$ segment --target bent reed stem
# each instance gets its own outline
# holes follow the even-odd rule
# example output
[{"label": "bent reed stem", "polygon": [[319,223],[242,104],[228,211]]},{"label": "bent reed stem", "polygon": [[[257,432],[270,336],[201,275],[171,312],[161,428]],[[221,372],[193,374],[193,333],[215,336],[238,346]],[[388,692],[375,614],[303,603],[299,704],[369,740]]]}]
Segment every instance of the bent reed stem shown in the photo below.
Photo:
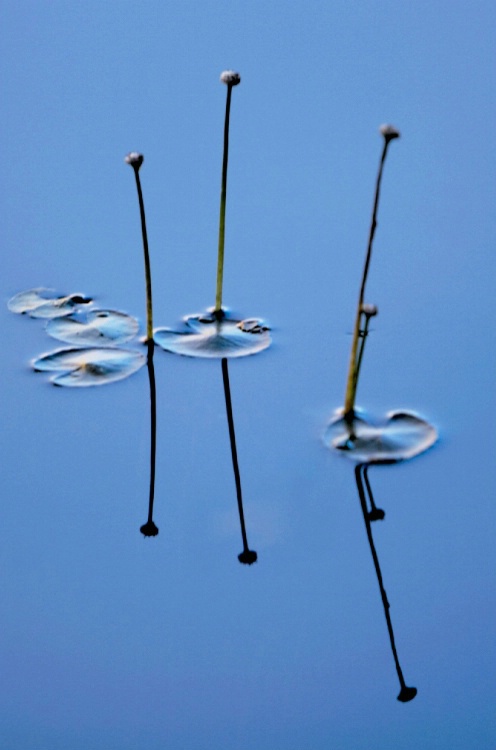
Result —
[{"label": "bent reed stem", "polygon": [[140,179],[139,175],[139,171],[144,159],[142,154],[133,153],[126,156],[126,162],[132,166],[134,171],[138,196],[140,215],[143,245],[145,270],[147,319],[146,336],[147,341],[153,340],[153,317],[151,272],[146,223],[144,203]]},{"label": "bent reed stem", "polygon": [[392,139],[398,137],[396,130],[394,135],[384,133],[384,143],[377,175],[373,208],[366,255],[359,295],[354,327],[345,396],[344,415],[347,420],[353,422],[356,393],[358,384],[358,379],[363,353],[364,340],[359,351],[359,343],[366,284],[371,260],[373,243],[377,224],[377,217],[383,169],[389,144]]}]

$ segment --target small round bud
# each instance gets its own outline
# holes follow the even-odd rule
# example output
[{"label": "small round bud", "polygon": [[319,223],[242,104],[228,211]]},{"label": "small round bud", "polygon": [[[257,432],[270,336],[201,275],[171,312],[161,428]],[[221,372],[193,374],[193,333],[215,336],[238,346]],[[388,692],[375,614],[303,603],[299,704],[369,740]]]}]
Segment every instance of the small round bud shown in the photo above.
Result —
[{"label": "small round bud", "polygon": [[362,304],[361,307],[361,312],[368,317],[372,317],[378,314],[378,310],[377,306],[370,304]]},{"label": "small round bud", "polygon": [[228,85],[233,86],[238,85],[241,81],[240,74],[234,71],[230,70],[226,70],[221,73],[220,77],[220,81]]},{"label": "small round bud", "polygon": [[400,138],[400,133],[395,127],[390,124],[384,124],[380,126],[379,130],[387,142],[396,138]]},{"label": "small round bud", "polygon": [[139,169],[143,163],[144,159],[143,153],[135,152],[131,152],[125,156],[124,161],[135,169]]}]

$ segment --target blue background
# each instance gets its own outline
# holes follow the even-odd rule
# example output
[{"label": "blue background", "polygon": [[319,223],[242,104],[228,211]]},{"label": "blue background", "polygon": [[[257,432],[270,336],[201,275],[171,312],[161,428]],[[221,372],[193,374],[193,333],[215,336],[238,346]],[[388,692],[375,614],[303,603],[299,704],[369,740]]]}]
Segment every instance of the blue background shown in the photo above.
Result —
[{"label": "blue background", "polygon": [[[1,684],[0,731],[5,747],[21,750],[150,750],[173,749],[341,750],[494,749],[495,569],[494,445],[495,13],[493,2],[230,2],[4,1],[1,36],[3,135],[1,322],[2,342]],[[241,71],[242,84],[233,91],[224,302],[247,317],[264,316],[273,327],[273,348],[229,367],[249,537],[260,561],[249,569],[236,561],[241,548],[219,363],[193,361],[157,352],[158,444],[156,515],[160,536],[146,541],[138,532],[146,518],[149,439],[148,385],[145,370],[120,384],[84,392],[54,388],[28,368],[31,357],[53,348],[40,323],[9,314],[5,302],[18,291],[38,286],[94,295],[101,305],[145,316],[143,264],[134,178],[122,158],[133,149],[146,154],[141,174],[148,218],[156,325],[175,325],[179,318],[213,305],[225,88],[217,80],[226,67]],[[388,156],[367,300],[379,306],[365,358],[357,401],[378,416],[394,408],[414,408],[437,424],[440,445],[411,464],[370,470],[371,481],[388,518],[374,529],[406,681],[420,690],[414,702],[401,705],[382,609],[350,463],[327,452],[320,438],[327,422],[343,399],[354,312],[365,250],[383,122],[391,122],[403,132]]]}]

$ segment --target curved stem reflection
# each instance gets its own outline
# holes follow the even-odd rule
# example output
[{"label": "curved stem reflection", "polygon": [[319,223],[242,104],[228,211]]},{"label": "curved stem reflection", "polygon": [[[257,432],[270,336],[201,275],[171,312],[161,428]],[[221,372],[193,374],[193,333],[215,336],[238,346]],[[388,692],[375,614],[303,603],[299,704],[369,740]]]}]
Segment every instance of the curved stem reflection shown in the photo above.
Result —
[{"label": "curved stem reflection", "polygon": [[156,388],[154,364],[153,358],[155,345],[153,339],[148,339],[146,343],[148,351],[147,364],[149,378],[150,396],[150,425],[151,429],[150,450],[150,477],[148,518],[146,523],[140,527],[140,531],[146,536],[156,536],[160,531],[153,521],[153,513],[155,486],[156,446]]},{"label": "curved stem reflection", "polygon": [[362,470],[367,490],[371,487],[366,473],[368,468],[366,464],[358,464],[355,468],[355,477],[367,534],[381,595],[390,641],[393,656],[400,685],[400,692],[396,698],[402,702],[407,702],[413,699],[417,693],[417,688],[406,686],[400,664],[396,648],[393,628],[391,618],[389,612],[390,606],[384,586],[382,576],[379,560],[375,547],[372,532],[370,515],[367,507],[366,494],[362,477]]},{"label": "curved stem reflection", "polygon": [[385,517],[385,511],[377,507],[375,503],[372,490],[368,476],[369,464],[362,464],[363,468],[362,476],[364,480],[370,504],[371,508],[368,512],[368,517],[371,522],[379,520],[383,520]]},{"label": "curved stem reflection", "polygon": [[245,524],[242,497],[241,482],[237,454],[233,415],[228,370],[228,362],[226,357],[221,360],[225,399],[231,449],[233,467],[236,489],[237,500],[243,544],[243,552],[238,555],[239,561],[244,564],[253,564],[257,559],[257,553],[249,549]]}]

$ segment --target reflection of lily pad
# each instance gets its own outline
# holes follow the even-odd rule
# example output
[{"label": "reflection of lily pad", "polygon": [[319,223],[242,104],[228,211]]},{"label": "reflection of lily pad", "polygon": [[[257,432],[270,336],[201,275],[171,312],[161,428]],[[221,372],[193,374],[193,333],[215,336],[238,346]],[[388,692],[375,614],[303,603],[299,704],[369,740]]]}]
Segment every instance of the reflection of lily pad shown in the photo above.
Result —
[{"label": "reflection of lily pad", "polygon": [[125,343],[134,337],[140,328],[138,322],[135,318],[120,312],[109,310],[92,310],[81,316],[73,316],[52,320],[46,325],[46,330],[49,335],[59,340],[72,344],[106,346]]},{"label": "reflection of lily pad", "polygon": [[126,378],[141,368],[146,363],[146,357],[138,351],[106,348],[80,348],[59,350],[43,356],[33,362],[33,366],[36,371],[54,371],[60,373],[51,378],[54,385],[74,387],[86,387],[106,384]]},{"label": "reflection of lily pad", "polygon": [[38,288],[19,293],[11,298],[7,304],[10,311],[18,314],[26,313],[35,318],[44,318],[46,319],[67,316],[73,313],[79,306],[90,303],[93,299],[77,294],[73,294],[65,296],[60,296],[53,290],[42,288]]},{"label": "reflection of lily pad", "polygon": [[360,412],[356,412],[354,418],[351,422],[344,417],[341,409],[325,431],[324,442],[330,448],[340,452],[354,461],[367,464],[379,464],[394,463],[412,458],[422,453],[432,446],[437,441],[437,432],[433,426],[414,413],[402,411],[390,412],[382,422],[374,422],[367,418]]},{"label": "reflection of lily pad", "polygon": [[220,319],[210,312],[200,315],[191,316],[185,319],[185,331],[177,331],[164,328],[155,330],[154,339],[157,344],[167,351],[184,356],[208,358],[231,358],[251,355],[259,352],[269,347],[271,341],[269,329],[261,320],[253,319],[231,319],[224,313]]}]

